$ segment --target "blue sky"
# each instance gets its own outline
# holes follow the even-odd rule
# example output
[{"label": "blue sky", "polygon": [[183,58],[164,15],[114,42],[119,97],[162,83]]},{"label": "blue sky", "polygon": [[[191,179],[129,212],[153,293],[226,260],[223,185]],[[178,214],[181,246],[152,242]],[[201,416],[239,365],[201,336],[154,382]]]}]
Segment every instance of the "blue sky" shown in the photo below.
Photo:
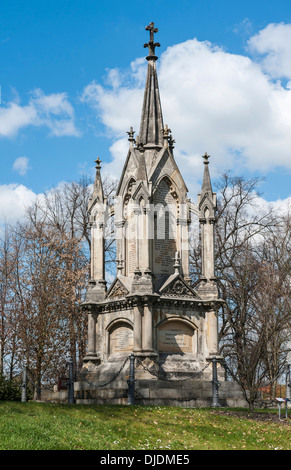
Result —
[{"label": "blue sky", "polygon": [[160,42],[158,69],[164,120],[172,130],[176,143],[176,159],[189,188],[190,196],[194,198],[201,182],[202,170],[201,155],[206,151],[211,154],[211,168],[214,180],[221,171],[229,169],[238,175],[266,177],[260,188],[266,201],[286,200],[290,197],[291,153],[291,90],[291,0],[234,2],[226,0],[135,1],[49,0],[2,0],[0,25],[1,87],[0,122],[0,216],[18,216],[33,197],[65,181],[78,180],[82,173],[93,174],[95,160],[98,155],[103,162],[104,172],[118,177],[126,157],[127,133],[130,124],[138,131],[146,64],[143,44],[149,40],[144,27],[153,20],[159,29],[156,40]]}]

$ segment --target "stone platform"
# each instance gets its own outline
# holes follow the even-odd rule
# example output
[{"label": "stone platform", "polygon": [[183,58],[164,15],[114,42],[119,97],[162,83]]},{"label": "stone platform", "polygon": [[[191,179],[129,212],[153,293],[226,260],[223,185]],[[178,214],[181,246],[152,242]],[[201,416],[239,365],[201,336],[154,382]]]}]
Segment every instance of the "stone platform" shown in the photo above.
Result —
[{"label": "stone platform", "polygon": [[[171,371],[167,371],[163,368],[157,368],[157,363],[149,359],[137,361],[134,372],[135,382],[134,404],[138,405],[159,406],[205,407],[212,407],[212,369],[211,364],[202,365],[191,361],[186,369],[183,361],[184,368],[178,367],[179,363],[176,357],[175,367],[171,366]],[[120,357],[120,361],[113,361],[98,367],[84,369],[81,375],[80,381],[74,383],[75,404],[105,404],[128,405],[129,362]],[[224,407],[244,407],[248,406],[238,385],[233,382],[225,381],[223,368],[219,365],[218,369],[219,391],[218,403]],[[46,401],[61,402],[67,402],[67,395],[63,392],[55,392],[46,397]]]},{"label": "stone platform", "polygon": [[[204,407],[212,407],[212,382],[198,379],[191,379],[187,380],[135,380],[135,405],[158,406]],[[75,392],[76,404],[105,404],[128,405],[128,388],[127,381],[124,380],[103,388],[99,388],[97,382],[95,390],[92,386],[85,385],[84,382],[79,383],[75,383]],[[240,390],[237,385],[231,382],[223,382],[219,388],[219,404],[224,407],[247,407],[248,405],[243,398]]]}]

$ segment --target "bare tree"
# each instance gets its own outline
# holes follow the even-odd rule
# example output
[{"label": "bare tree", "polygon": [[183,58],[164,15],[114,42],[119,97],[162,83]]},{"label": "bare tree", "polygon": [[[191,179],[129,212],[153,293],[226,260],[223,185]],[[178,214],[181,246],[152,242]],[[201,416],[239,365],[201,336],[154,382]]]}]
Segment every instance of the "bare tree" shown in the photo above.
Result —
[{"label": "bare tree", "polygon": [[[16,318],[18,326],[17,335],[22,362],[25,357],[25,362],[34,384],[36,398],[40,398],[41,383],[55,379],[55,375],[62,367],[67,349],[79,349],[83,355],[84,349],[85,323],[81,314],[80,305],[83,299],[83,293],[87,278],[87,261],[82,252],[79,241],[43,224],[34,225],[29,224],[19,227],[19,234],[24,242],[18,266],[18,282],[15,291],[19,306]],[[80,340],[80,331],[84,332]]]},{"label": "bare tree", "polygon": [[[277,360],[282,353],[282,348],[286,341],[287,296],[282,287],[282,275],[286,281],[283,267],[278,264],[279,260],[286,259],[287,233],[285,229],[284,241],[277,233],[283,233],[278,221],[278,214],[263,211],[257,191],[258,179],[247,180],[241,177],[234,177],[224,173],[217,188],[218,200],[217,221],[215,229],[216,245],[216,273],[221,296],[227,301],[220,313],[220,352],[225,357],[228,370],[232,376],[240,385],[251,408],[260,394],[261,387],[267,383],[275,382],[282,371],[282,362]],[[198,283],[201,271],[200,261],[201,256],[199,243],[193,244],[190,258],[192,275]],[[285,257],[281,252],[284,246]]]}]

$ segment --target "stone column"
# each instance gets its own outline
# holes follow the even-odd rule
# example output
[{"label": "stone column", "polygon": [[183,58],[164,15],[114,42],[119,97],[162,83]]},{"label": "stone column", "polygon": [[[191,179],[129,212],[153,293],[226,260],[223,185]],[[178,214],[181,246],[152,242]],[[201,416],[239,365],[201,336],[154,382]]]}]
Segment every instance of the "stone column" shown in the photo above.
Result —
[{"label": "stone column", "polygon": [[207,342],[208,354],[211,355],[218,355],[218,317],[217,312],[215,309],[211,309],[206,313],[207,329]]},{"label": "stone column", "polygon": [[100,353],[98,349],[99,349],[99,345],[97,343],[96,331],[98,326],[98,320],[97,315],[93,313],[89,313],[88,316],[88,344],[86,356],[85,355],[84,361],[95,361],[93,362],[99,361]]},{"label": "stone column", "polygon": [[206,208],[205,214],[205,218],[200,218],[200,222],[202,231],[201,235],[202,247],[202,274],[205,278],[210,279],[214,278],[214,229],[215,217],[209,217],[209,212]]},{"label": "stone column", "polygon": [[150,208],[142,206],[142,214],[140,217],[141,223],[139,236],[140,234],[140,267],[143,272],[146,270],[150,269],[151,260],[150,259],[150,223],[149,219],[150,215]]},{"label": "stone column", "polygon": [[105,276],[105,261],[104,238],[104,224],[101,222],[96,222],[96,226],[92,230],[92,241],[91,264],[91,278],[97,280],[104,280]]},{"label": "stone column", "polygon": [[181,206],[181,214],[179,219],[180,233],[180,246],[179,248],[181,260],[182,274],[186,281],[190,282],[189,271],[189,226],[190,220],[187,216],[186,211],[187,207],[184,203]]},{"label": "stone column", "polygon": [[140,352],[142,348],[142,318],[141,305],[140,307],[137,303],[135,304],[134,305],[134,344],[133,351],[136,352]]},{"label": "stone column", "polygon": [[122,262],[121,267],[122,265],[121,274],[125,276],[125,264],[126,254],[125,252],[126,248],[125,241],[126,239],[124,231],[125,222],[126,221],[123,220],[115,222],[116,232],[116,251],[117,257],[121,257],[120,260]]},{"label": "stone column", "polygon": [[153,333],[152,328],[153,330],[152,321],[152,305],[149,303],[145,303],[144,306],[143,326],[142,337],[142,346],[144,351],[148,352],[152,352],[153,350]]}]

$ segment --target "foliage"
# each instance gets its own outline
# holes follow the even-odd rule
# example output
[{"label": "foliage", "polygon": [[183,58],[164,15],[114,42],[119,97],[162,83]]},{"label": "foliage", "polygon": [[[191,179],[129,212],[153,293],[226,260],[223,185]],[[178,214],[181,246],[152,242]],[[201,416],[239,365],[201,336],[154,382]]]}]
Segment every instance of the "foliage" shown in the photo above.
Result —
[{"label": "foliage", "polygon": [[0,378],[0,401],[20,401],[21,399],[21,386],[20,382],[17,378],[13,380],[5,378],[1,373]]}]

